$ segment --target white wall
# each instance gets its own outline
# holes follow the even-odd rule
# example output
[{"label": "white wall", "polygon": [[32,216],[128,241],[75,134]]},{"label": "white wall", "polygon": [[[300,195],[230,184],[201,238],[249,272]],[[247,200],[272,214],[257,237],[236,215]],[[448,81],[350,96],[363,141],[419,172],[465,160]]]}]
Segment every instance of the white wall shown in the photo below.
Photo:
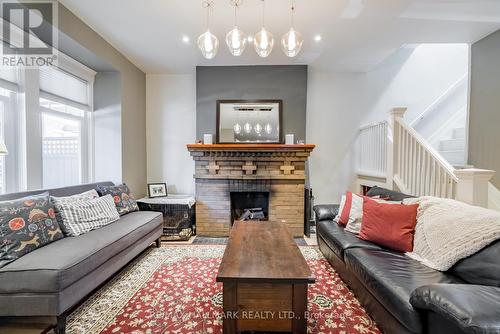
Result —
[{"label": "white wall", "polygon": [[422,45],[416,48],[402,48],[380,65],[376,70],[366,73],[323,73],[316,71],[313,66],[309,69],[306,137],[307,142],[318,145],[310,160],[310,170],[311,184],[317,204],[326,203],[338,203],[341,195],[345,192],[355,179],[355,165],[354,142],[360,127],[366,124],[386,120],[390,109],[399,106],[408,107],[406,117],[408,121],[413,120],[468,70],[468,47],[464,45],[440,45]]},{"label": "white wall", "polygon": [[169,194],[194,194],[194,183],[193,179],[194,169],[194,163],[186,148],[186,144],[195,142],[196,130],[196,102],[195,79],[194,75],[147,75],[146,80],[147,137],[147,176],[148,182],[166,182]]}]

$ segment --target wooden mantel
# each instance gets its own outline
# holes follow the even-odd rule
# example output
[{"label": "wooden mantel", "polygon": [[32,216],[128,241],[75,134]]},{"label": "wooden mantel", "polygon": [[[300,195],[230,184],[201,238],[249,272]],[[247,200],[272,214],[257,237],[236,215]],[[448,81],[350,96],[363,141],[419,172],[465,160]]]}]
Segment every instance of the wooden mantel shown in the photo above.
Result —
[{"label": "wooden mantel", "polygon": [[296,144],[292,145],[280,144],[211,144],[207,145],[203,144],[188,144],[187,147],[188,151],[211,151],[215,150],[224,151],[306,151],[311,152],[316,146],[312,144]]},{"label": "wooden mantel", "polygon": [[197,234],[205,236],[227,236],[232,225],[231,216],[231,191],[256,191],[255,188],[269,193],[269,217],[270,221],[286,222],[293,236],[302,236],[304,223],[304,188],[306,176],[305,165],[307,160],[316,145],[308,144],[287,145],[279,144],[188,144],[187,148],[195,162],[196,200]]}]

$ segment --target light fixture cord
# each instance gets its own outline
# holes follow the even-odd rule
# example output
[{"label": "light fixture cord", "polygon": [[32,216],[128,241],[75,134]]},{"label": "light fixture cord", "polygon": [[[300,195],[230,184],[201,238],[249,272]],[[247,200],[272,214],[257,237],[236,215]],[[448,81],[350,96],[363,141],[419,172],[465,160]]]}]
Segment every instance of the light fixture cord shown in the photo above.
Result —
[{"label": "light fixture cord", "polygon": [[262,26],[264,29],[265,23],[265,0],[262,0]]},{"label": "light fixture cord", "polygon": [[235,4],[234,15],[234,25],[236,28],[237,24],[237,16],[238,4]]},{"label": "light fixture cord", "polygon": [[291,2],[291,27],[294,28],[294,22],[295,6],[295,1],[293,0]]}]

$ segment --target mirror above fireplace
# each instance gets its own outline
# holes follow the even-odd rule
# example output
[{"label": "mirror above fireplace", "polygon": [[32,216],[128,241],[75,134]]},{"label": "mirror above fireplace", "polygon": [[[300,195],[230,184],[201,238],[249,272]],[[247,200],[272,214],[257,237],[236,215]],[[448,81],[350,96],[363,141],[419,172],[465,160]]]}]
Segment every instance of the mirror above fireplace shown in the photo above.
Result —
[{"label": "mirror above fireplace", "polygon": [[250,144],[259,143],[281,143],[282,115],[282,100],[217,100],[217,131],[216,135],[217,143],[225,144],[230,143]]}]

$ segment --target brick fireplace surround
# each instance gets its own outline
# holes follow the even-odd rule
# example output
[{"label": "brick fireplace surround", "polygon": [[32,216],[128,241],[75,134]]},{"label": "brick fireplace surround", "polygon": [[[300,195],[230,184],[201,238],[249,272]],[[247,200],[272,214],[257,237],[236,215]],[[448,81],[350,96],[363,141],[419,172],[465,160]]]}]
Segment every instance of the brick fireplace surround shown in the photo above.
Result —
[{"label": "brick fireplace surround", "polygon": [[292,235],[297,237],[303,236],[304,226],[304,208],[305,162],[316,145],[247,144],[215,144],[211,145],[191,144],[186,147],[195,161],[196,205],[197,235],[213,237],[228,236],[232,224],[230,195],[232,191],[269,191],[269,221],[286,222]]}]

